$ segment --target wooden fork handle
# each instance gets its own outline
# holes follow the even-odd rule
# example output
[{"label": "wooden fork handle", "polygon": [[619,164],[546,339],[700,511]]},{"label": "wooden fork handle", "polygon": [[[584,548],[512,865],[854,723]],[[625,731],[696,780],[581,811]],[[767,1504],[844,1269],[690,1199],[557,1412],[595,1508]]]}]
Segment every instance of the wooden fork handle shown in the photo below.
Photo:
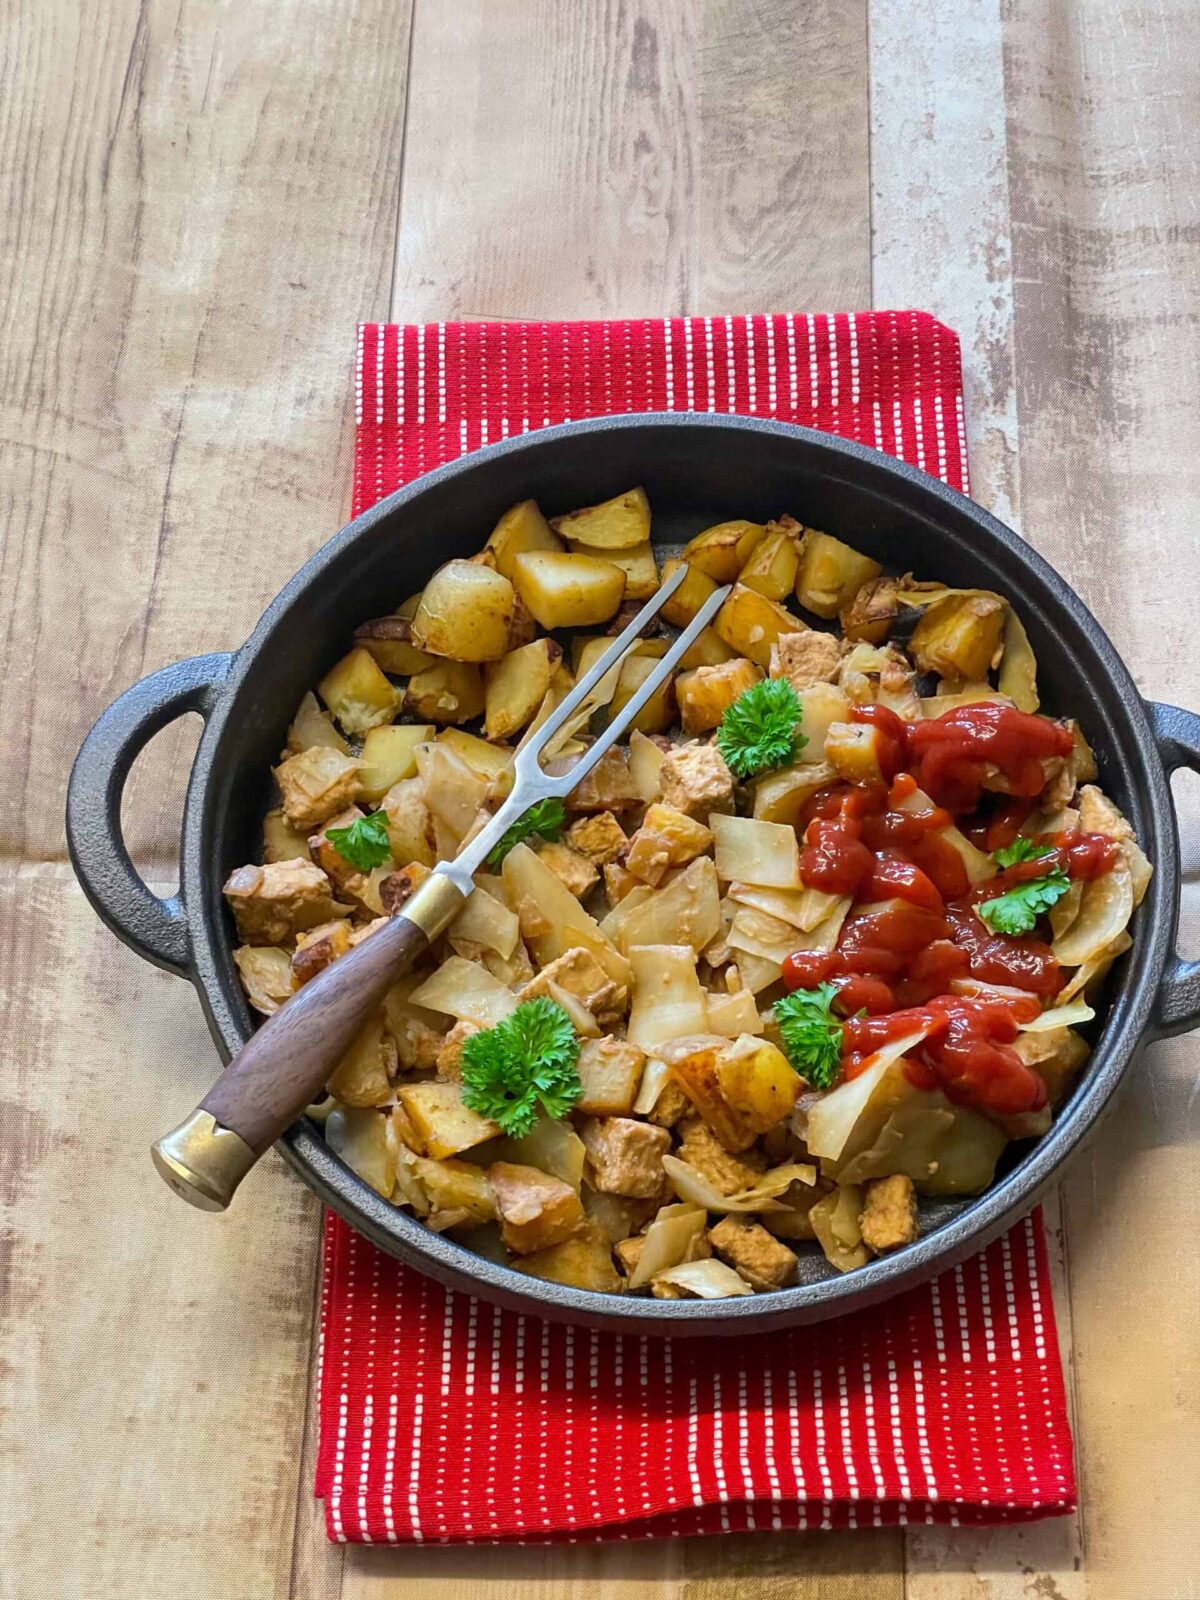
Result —
[{"label": "wooden fork handle", "polygon": [[261,1154],[286,1130],[321,1091],[347,1050],[393,984],[410,968],[464,906],[465,896],[449,877],[435,871],[388,923],[307,983],[254,1033],[187,1120],[153,1145],[155,1166],[174,1191],[202,1209],[224,1210],[239,1183]]}]

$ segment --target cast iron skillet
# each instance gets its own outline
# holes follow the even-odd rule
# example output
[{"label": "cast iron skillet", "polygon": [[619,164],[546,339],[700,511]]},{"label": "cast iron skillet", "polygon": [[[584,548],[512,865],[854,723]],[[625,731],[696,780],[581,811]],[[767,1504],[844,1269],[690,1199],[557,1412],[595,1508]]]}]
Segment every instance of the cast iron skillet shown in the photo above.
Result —
[{"label": "cast iron skillet", "polygon": [[[617,1331],[669,1334],[742,1332],[813,1320],[875,1303],[951,1266],[992,1239],[1030,1208],[1111,1103],[1118,1083],[1149,1040],[1182,1031],[1200,1021],[1200,964],[1182,962],[1174,952],[1179,893],[1178,839],[1167,774],[1183,765],[1200,771],[1200,715],[1143,701],[1106,635],[1072,591],[1020,538],[956,491],[874,449],[775,421],[709,415],[651,414],[570,423],[501,442],[438,469],[365,512],[316,553],[281,592],[240,651],[192,658],[153,674],[127,690],[100,718],[80,749],[68,794],[67,825],[72,861],[87,896],[108,926],[143,957],[195,983],[218,1048],[227,1060],[250,1033],[251,1022],[231,957],[233,930],[220,890],[230,869],[255,858],[272,766],[299,698],[343,652],[356,623],[392,609],[447,558],[472,554],[504,508],[531,495],[552,515],[643,482],[653,508],[655,541],[668,547],[721,520],[737,516],[765,520],[786,511],[842,536],[891,568],[956,585],[993,587],[1017,605],[1037,654],[1044,706],[1078,718],[1097,753],[1104,788],[1125,811],[1156,868],[1148,894],[1133,923],[1134,946],[1110,976],[1099,1036],[1082,1080],[1049,1135],[1013,1150],[994,1188],[978,1199],[925,1204],[919,1242],[843,1277],[815,1254],[802,1258],[799,1287],[730,1301],[664,1301],[606,1296],[531,1279],[482,1259],[382,1200],[328,1151],[318,1129],[302,1119],[281,1140],[282,1155],[317,1193],[378,1245],[442,1281],[516,1309]],[[120,833],[120,797],[133,760],[156,731],[190,710],[206,720],[191,776],[181,829],[181,895],[160,901],[135,874]]]}]

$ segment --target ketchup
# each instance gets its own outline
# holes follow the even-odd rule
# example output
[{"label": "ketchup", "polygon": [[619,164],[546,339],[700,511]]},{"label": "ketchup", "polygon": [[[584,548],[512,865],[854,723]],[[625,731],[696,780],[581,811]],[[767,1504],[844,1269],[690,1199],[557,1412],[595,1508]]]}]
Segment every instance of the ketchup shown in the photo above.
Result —
[{"label": "ketchup", "polygon": [[[807,888],[852,899],[835,951],[797,950],[784,963],[783,980],[791,990],[831,984],[834,1009],[843,1019],[842,1075],[852,1078],[881,1046],[920,1031],[924,1041],[904,1062],[909,1081],[999,1118],[1040,1110],[1046,1103],[1045,1084],[1013,1048],[1022,1022],[1032,1020],[1061,985],[1059,966],[1048,943],[1035,933],[1019,938],[993,932],[977,913],[979,904],[1056,869],[1085,882],[1110,870],[1120,849],[1115,840],[1074,830],[1037,838],[1041,856],[1015,863],[982,884],[971,885],[956,822],[978,848],[992,852],[1011,843],[1030,816],[1046,781],[1045,761],[1070,754],[1074,738],[1061,724],[991,703],[957,708],[930,722],[907,723],[879,704],[852,708],[852,720],[874,726],[881,782],[832,785],[809,800],[799,822],[801,879]],[[969,998],[950,991],[965,980],[1023,992],[1009,997]],[[1002,793],[983,816],[977,813],[986,786]]]}]

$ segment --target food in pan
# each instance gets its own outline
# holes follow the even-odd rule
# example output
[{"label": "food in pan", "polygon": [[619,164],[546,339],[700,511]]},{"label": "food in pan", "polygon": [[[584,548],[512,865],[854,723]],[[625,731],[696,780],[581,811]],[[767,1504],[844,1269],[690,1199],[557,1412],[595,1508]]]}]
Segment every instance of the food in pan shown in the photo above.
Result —
[{"label": "food in pan", "polygon": [[[310,1110],[334,1152],[382,1196],[490,1259],[574,1287],[671,1299],[756,1294],[797,1283],[806,1251],[847,1272],[918,1237],[920,1197],[977,1195],[991,1184],[1007,1144],[1045,1133],[1085,1062],[1093,998],[1108,967],[1131,943],[1127,927],[1152,873],[1127,821],[1097,785],[1096,762],[1078,725],[1039,712],[1036,663],[1019,617],[1004,596],[891,574],[835,536],[785,516],[764,525],[738,519],[701,531],[664,570],[688,569],[662,614],[684,628],[722,584],[733,587],[676,672],[571,795],[532,806],[493,850],[463,911],[414,972],[395,985]],[[264,1016],[364,939],[494,814],[511,785],[513,757],[660,582],[647,496],[638,489],[548,521],[532,500],[506,511],[476,558],[450,560],[392,614],[362,622],[348,650],[299,705],[275,774],[279,803],[264,819],[262,861],[234,871],[224,889],[240,940],[234,956],[250,1005]],[[564,773],[653,671],[669,640],[645,635],[555,737],[547,757]]]}]

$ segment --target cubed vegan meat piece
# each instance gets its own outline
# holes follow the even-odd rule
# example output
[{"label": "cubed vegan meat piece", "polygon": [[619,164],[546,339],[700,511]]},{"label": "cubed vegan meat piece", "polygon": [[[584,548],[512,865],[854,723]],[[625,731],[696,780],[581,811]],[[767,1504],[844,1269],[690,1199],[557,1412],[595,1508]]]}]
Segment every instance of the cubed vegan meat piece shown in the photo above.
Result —
[{"label": "cubed vegan meat piece", "polygon": [[316,927],[299,935],[291,964],[296,980],[301,984],[309,981],[333,961],[349,951],[352,940],[352,924],[347,920],[339,919]]},{"label": "cubed vegan meat piece", "polygon": [[710,1230],[710,1240],[715,1253],[732,1267],[756,1289],[766,1291],[787,1287],[796,1281],[798,1263],[795,1253],[773,1236],[759,1223],[745,1216],[728,1215]]},{"label": "cubed vegan meat piece", "polygon": [[733,776],[720,753],[714,745],[693,742],[675,748],[665,755],[660,770],[660,780],[664,802],[689,816],[705,820],[711,811],[730,809],[734,785]]},{"label": "cubed vegan meat piece", "polygon": [[553,960],[525,985],[518,997],[522,1001],[551,994],[550,983],[578,997],[593,1014],[601,1014],[623,1007],[627,994],[624,988],[611,979],[593,955],[583,947],[573,947]]},{"label": "cubed vegan meat piece", "polygon": [[572,825],[566,835],[566,843],[574,850],[585,856],[598,868],[617,859],[627,844],[627,835],[611,811],[604,812],[582,818]]},{"label": "cubed vegan meat piece", "polygon": [[561,842],[550,842],[539,845],[537,853],[560,881],[578,898],[586,894],[599,880],[599,871],[588,858]]},{"label": "cubed vegan meat piece", "polygon": [[842,655],[841,644],[833,635],[815,630],[780,635],[772,646],[769,671],[771,678],[785,678],[798,693],[820,682],[832,682],[837,675]]},{"label": "cubed vegan meat piece", "polygon": [[765,1159],[756,1151],[733,1155],[726,1151],[708,1125],[698,1119],[687,1123],[677,1155],[704,1175],[722,1195],[736,1194],[753,1187],[766,1166]]},{"label": "cubed vegan meat piece", "polygon": [[282,808],[288,822],[297,830],[309,831],[318,827],[359,799],[362,791],[359,777],[360,761],[335,749],[321,746],[310,748],[285,760],[273,773],[281,794]]},{"label": "cubed vegan meat piece", "polygon": [[872,1180],[866,1185],[865,1200],[860,1219],[863,1243],[877,1253],[883,1253],[915,1241],[918,1233],[918,1218],[916,1194],[912,1180],[903,1174]]},{"label": "cubed vegan meat piece", "polygon": [[294,940],[299,933],[336,919],[338,908],[333,899],[332,887],[326,875],[312,862],[294,858],[284,861],[240,867],[231,874],[223,891],[236,920],[240,936],[245,943],[255,945],[280,945]]},{"label": "cubed vegan meat piece", "polygon": [[461,1080],[463,1046],[470,1037],[481,1031],[480,1026],[466,1019],[456,1022],[443,1039],[436,1058],[436,1072],[439,1080],[456,1082]]},{"label": "cubed vegan meat piece", "polygon": [[670,1151],[671,1139],[669,1130],[624,1117],[591,1118],[581,1125],[580,1134],[586,1149],[595,1187],[606,1192],[645,1198],[657,1195],[663,1184],[662,1156]]}]

